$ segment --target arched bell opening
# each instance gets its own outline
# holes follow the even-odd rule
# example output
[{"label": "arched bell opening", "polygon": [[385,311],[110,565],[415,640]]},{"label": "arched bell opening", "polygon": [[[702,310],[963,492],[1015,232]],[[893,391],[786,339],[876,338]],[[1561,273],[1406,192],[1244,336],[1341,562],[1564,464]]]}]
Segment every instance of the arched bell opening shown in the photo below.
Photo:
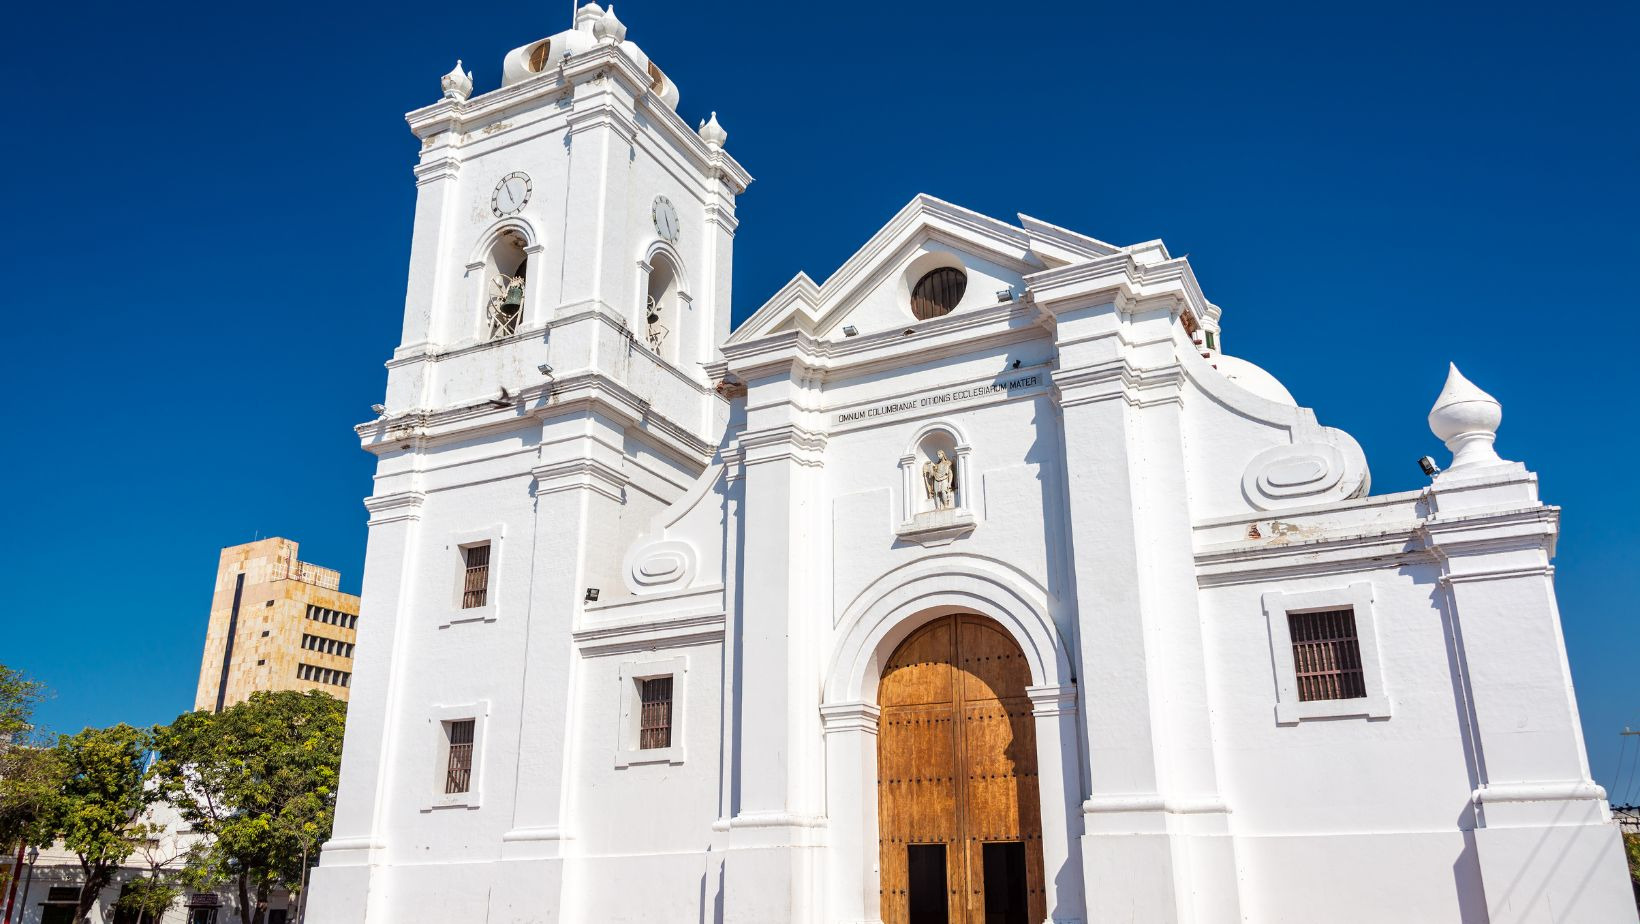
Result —
[{"label": "arched bell opening", "polygon": [[485,338],[494,340],[517,334],[524,311],[528,264],[527,243],[522,233],[511,228],[499,234],[487,253],[484,267],[485,291]]},{"label": "arched bell opening", "polygon": [[1024,924],[1046,918],[1041,806],[1037,767],[1036,719],[1030,694],[1031,668],[1019,645],[998,622],[976,614],[954,613],[933,618],[906,637],[885,663],[878,686],[877,783],[882,922],[892,924]]}]

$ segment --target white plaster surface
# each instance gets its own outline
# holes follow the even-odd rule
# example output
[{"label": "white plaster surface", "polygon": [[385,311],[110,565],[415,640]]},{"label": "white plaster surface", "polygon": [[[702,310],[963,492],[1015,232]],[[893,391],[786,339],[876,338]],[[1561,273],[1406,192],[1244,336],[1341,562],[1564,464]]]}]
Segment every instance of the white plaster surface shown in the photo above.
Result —
[{"label": "white plaster surface", "polygon": [[[734,200],[751,179],[725,152],[721,126],[690,130],[624,44],[598,43],[601,8],[541,73],[508,73],[505,86],[410,113],[423,146],[403,341],[389,364],[386,413],[358,430],[378,464],[337,827],[315,878],[311,922],[580,921],[864,922],[878,920],[874,702],[880,664],[918,624],[949,611],[988,614],[1014,634],[1033,670],[1051,920],[1188,922],[1364,921],[1635,921],[1605,795],[1590,782],[1549,568],[1559,519],[1524,466],[1480,453],[1421,492],[1372,497],[1366,457],[1345,431],[1323,425],[1266,372],[1193,342],[1186,328],[1223,335],[1223,312],[1159,240],[1119,247],[1029,218],[1005,223],[926,196],[913,199],[824,283],[799,275],[729,334]],[[1280,711],[1285,644],[1273,641],[1268,600],[1371,602],[1369,707]],[[430,807],[429,725],[463,703],[486,703],[482,804]],[[519,335],[486,343],[470,270],[500,227],[518,227],[532,244],[528,297]],[[684,665],[675,756],[633,760],[630,685],[650,664]],[[904,461],[937,429],[963,461],[950,536],[911,531],[927,506]],[[652,355],[638,332],[647,260],[665,251],[690,299],[675,351]],[[451,546],[481,532],[495,543],[494,619],[451,620]],[[970,282],[952,314],[918,322],[907,304],[916,276],[934,266],[959,266]],[[498,220],[488,208],[494,182],[518,169],[533,176],[535,195],[520,215]],[[656,194],[676,204],[682,233],[661,249],[649,210]],[[1490,414],[1469,414],[1451,428],[1466,445],[1491,449]]]}]

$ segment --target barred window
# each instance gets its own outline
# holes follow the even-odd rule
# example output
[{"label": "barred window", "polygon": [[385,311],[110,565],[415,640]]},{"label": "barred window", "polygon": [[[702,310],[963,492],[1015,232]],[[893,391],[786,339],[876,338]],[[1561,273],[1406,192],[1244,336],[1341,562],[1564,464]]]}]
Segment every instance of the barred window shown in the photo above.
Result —
[{"label": "barred window", "polygon": [[486,605],[491,547],[488,542],[463,548],[464,581],[463,585],[462,608],[478,608]]},{"label": "barred window", "polygon": [[1362,663],[1353,608],[1288,613],[1295,671],[1300,702],[1362,698],[1366,696]]},{"label": "barred window", "polygon": [[671,747],[673,684],[673,677],[668,676],[639,680],[641,711],[639,734],[639,750]]},{"label": "barred window", "polygon": [[446,771],[445,794],[451,794],[470,792],[472,779],[475,719],[445,722],[448,739],[448,753]]}]

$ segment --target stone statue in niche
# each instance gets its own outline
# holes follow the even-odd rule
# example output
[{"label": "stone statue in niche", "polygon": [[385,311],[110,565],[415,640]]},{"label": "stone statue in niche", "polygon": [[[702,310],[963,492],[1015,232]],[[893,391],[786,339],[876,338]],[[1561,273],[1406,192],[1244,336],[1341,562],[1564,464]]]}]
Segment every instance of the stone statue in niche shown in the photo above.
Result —
[{"label": "stone statue in niche", "polygon": [[923,478],[927,495],[934,503],[934,510],[952,509],[955,505],[955,496],[956,484],[955,469],[944,450],[938,450],[936,460],[926,462],[923,467]]}]

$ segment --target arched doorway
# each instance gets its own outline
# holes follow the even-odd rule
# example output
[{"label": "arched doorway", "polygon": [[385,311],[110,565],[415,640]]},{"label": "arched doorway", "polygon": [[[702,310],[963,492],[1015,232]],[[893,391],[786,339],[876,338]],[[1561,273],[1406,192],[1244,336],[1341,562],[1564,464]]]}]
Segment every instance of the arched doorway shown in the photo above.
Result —
[{"label": "arched doorway", "polygon": [[935,619],[909,636],[887,661],[879,686],[878,785],[882,921],[888,924],[1032,924],[1046,918],[1034,720],[1027,692],[1031,674],[1020,648],[998,623],[978,615],[956,614]]}]

